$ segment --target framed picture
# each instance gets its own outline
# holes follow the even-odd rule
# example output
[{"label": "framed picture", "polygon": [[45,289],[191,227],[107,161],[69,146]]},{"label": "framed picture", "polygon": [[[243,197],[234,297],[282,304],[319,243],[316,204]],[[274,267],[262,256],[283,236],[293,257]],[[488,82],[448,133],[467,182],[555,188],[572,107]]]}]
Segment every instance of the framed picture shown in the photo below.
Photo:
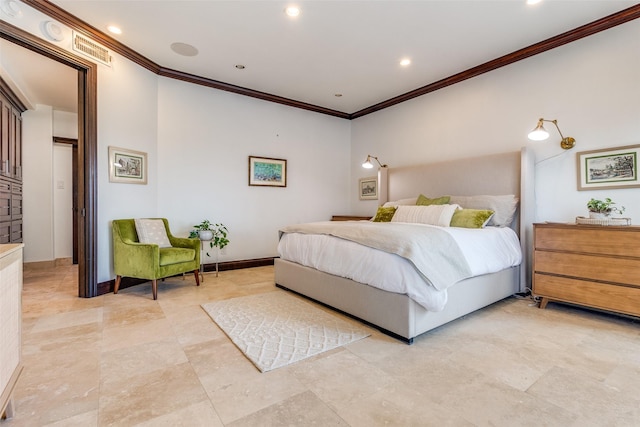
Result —
[{"label": "framed picture", "polygon": [[590,190],[602,188],[635,188],[640,187],[640,182],[638,179],[638,160],[640,152],[640,145],[627,146],[582,152],[577,153],[578,190]]},{"label": "framed picture", "polygon": [[283,159],[278,159],[261,157],[249,156],[249,186],[262,186],[285,187],[287,183],[286,178],[286,169],[287,161]]},{"label": "framed picture", "polygon": [[110,146],[108,149],[109,153],[109,182],[141,184],[147,184],[147,153],[115,147]]},{"label": "framed picture", "polygon": [[377,177],[359,178],[359,196],[360,200],[378,200],[378,181]]}]

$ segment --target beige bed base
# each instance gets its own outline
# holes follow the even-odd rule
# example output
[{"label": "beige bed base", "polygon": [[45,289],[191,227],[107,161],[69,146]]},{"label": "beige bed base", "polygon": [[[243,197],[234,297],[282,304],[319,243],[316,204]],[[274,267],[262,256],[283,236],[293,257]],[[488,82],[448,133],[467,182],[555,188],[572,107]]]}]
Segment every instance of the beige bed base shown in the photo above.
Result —
[{"label": "beige bed base", "polygon": [[[530,194],[531,157],[524,148],[522,152],[506,153],[471,159],[465,159],[415,167],[388,170],[388,185],[384,181],[380,183],[381,194],[388,194],[390,201],[423,194],[429,197],[444,195],[514,194],[520,198],[519,218],[512,226],[520,236],[523,253],[523,262],[521,266],[461,281],[448,289],[448,301],[443,312],[430,312],[403,294],[393,293],[277,258],[275,260],[275,280],[276,286],[296,292],[365,322],[392,336],[411,344],[414,338],[427,331],[524,290],[528,274],[528,239],[532,206],[526,204],[521,194]],[[382,174],[386,179],[387,171]]]},{"label": "beige bed base", "polygon": [[363,321],[389,335],[411,344],[414,338],[421,334],[467,314],[510,296],[519,291],[519,268],[515,267],[496,273],[471,278],[458,283],[448,290],[449,301],[442,312],[430,312],[405,295],[386,291],[295,263],[277,258],[275,262],[275,282],[278,287],[293,291]]}]

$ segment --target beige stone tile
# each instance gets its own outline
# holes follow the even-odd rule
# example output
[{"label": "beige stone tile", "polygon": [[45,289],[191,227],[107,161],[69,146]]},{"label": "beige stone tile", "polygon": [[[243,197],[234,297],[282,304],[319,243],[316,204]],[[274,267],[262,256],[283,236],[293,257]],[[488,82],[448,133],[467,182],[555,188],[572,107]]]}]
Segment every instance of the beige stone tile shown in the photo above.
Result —
[{"label": "beige stone tile", "polygon": [[310,359],[301,363],[289,366],[296,378],[324,401],[333,407],[342,407],[354,401],[358,401],[383,389],[393,382],[393,377],[374,365],[366,362],[347,350],[339,347],[324,357]]},{"label": "beige stone tile", "polygon": [[483,374],[518,390],[525,391],[552,367],[545,358],[532,358],[527,354],[512,348],[504,348],[491,342],[486,341],[468,340],[465,345],[449,355],[448,359],[450,363],[459,365]]},{"label": "beige stone tile", "polygon": [[165,339],[174,337],[172,328],[166,317],[161,319],[139,322],[123,326],[107,327],[103,327],[102,351],[106,352],[150,342],[161,341]]},{"label": "beige stone tile", "polygon": [[92,308],[87,309],[41,316],[30,331],[33,333],[47,331],[86,324],[100,322],[102,321],[103,309],[101,308]]},{"label": "beige stone tile", "polygon": [[[71,372],[62,371],[56,376],[45,378],[30,376],[26,373],[19,381],[15,393],[15,419],[16,425],[25,425],[40,426],[67,419],[74,416],[87,413],[98,409],[99,390],[99,370],[95,369]],[[28,372],[30,366],[26,366],[24,371]]]},{"label": "beige stone tile", "polygon": [[223,427],[224,425],[220,420],[209,401],[203,401],[198,403],[179,409],[167,414],[136,424],[137,427]]},{"label": "beige stone tile", "polygon": [[168,338],[164,340],[144,343],[135,346],[122,348],[107,352],[102,353],[101,364],[100,362],[101,382],[103,387],[109,383],[124,381],[132,377],[149,373],[155,371],[169,369],[177,365],[183,364],[188,362],[187,358],[182,348],[174,338]]},{"label": "beige stone tile", "polygon": [[335,410],[351,426],[472,426],[474,425],[458,415],[456,411],[452,411],[437,404],[415,389],[407,386],[399,380],[388,385],[383,389],[372,395],[367,396],[349,405],[341,406]]},{"label": "beige stone tile", "polygon": [[[99,349],[102,336],[102,326],[98,323],[90,323],[47,331],[27,333],[23,332],[22,347],[23,356],[27,358],[31,357],[36,358],[44,358],[47,353],[50,357],[58,354],[67,355],[73,355],[77,351],[85,351],[91,349]],[[76,357],[71,357],[72,361]]]},{"label": "beige stone tile", "polygon": [[114,305],[110,305],[104,308],[103,320],[105,327],[113,327],[131,325],[139,322],[143,322],[160,319],[164,319],[164,313],[158,304],[130,305],[131,304]]},{"label": "beige stone tile", "polygon": [[222,330],[218,327],[206,313],[199,304],[191,304],[193,305],[177,306],[173,305],[166,310],[164,305],[162,306],[166,316],[172,326],[174,333],[182,346],[188,346],[208,341],[226,336]]},{"label": "beige stone tile", "polygon": [[104,383],[101,388],[99,408],[99,425],[129,426],[156,418],[204,401],[207,397],[198,378],[188,362],[168,368],[157,370],[116,381]]},{"label": "beige stone tile", "polygon": [[347,426],[349,425],[312,393],[308,391],[291,397],[249,415],[226,425],[230,427],[249,427],[260,426],[264,427],[277,426]]},{"label": "beige stone tile", "polygon": [[88,412],[84,413],[71,417],[46,425],[46,427],[89,427],[98,426],[98,410]]},{"label": "beige stone tile", "polygon": [[501,383],[497,383],[490,379],[480,377],[461,388],[442,396],[442,406],[462,417],[475,425],[512,426],[569,426],[577,419],[577,415],[557,404],[515,389]]},{"label": "beige stone tile", "polygon": [[604,420],[614,420],[620,414],[637,412],[640,407],[640,401],[637,396],[630,395],[619,389],[609,386],[603,382],[593,378],[578,374],[570,369],[556,367],[551,370],[526,392],[531,395],[566,409],[588,423],[584,425],[597,425]]},{"label": "beige stone tile", "polygon": [[254,375],[245,373],[229,384],[223,385],[215,379],[220,376],[212,375],[203,376],[201,380],[214,407],[220,418],[225,425],[307,390],[285,367],[265,373],[261,373],[254,367]]}]

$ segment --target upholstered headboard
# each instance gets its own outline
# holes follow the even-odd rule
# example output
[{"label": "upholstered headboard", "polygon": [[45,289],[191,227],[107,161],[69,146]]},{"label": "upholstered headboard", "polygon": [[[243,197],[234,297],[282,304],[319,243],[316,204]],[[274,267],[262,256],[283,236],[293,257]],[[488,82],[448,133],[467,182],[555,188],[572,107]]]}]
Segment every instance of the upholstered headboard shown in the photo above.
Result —
[{"label": "upholstered headboard", "polygon": [[466,196],[479,195],[498,195],[513,194],[521,200],[512,227],[520,236],[523,253],[523,263],[521,267],[521,289],[526,288],[530,282],[529,262],[531,250],[529,244],[533,219],[533,204],[531,200],[533,177],[528,175],[533,173],[533,156],[524,148],[520,151],[496,154],[470,158],[466,158],[408,167],[389,168],[380,172],[380,188],[381,204],[387,201],[415,197],[421,194],[431,198],[446,195]]}]

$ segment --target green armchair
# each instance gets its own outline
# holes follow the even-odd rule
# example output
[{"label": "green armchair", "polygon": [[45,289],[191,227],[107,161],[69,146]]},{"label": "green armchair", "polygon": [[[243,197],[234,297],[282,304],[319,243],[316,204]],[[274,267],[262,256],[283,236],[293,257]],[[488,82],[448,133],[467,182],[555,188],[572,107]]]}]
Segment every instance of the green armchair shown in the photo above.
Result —
[{"label": "green armchair", "polygon": [[174,237],[171,233],[167,219],[157,218],[163,221],[171,247],[160,247],[156,244],[147,244],[139,242],[134,219],[121,219],[112,221],[113,250],[114,260],[114,269],[116,276],[114,294],[118,293],[122,276],[150,280],[152,284],[153,299],[157,300],[157,280],[187,272],[194,272],[197,286],[200,285],[199,277],[200,257],[200,239],[195,239]]}]

